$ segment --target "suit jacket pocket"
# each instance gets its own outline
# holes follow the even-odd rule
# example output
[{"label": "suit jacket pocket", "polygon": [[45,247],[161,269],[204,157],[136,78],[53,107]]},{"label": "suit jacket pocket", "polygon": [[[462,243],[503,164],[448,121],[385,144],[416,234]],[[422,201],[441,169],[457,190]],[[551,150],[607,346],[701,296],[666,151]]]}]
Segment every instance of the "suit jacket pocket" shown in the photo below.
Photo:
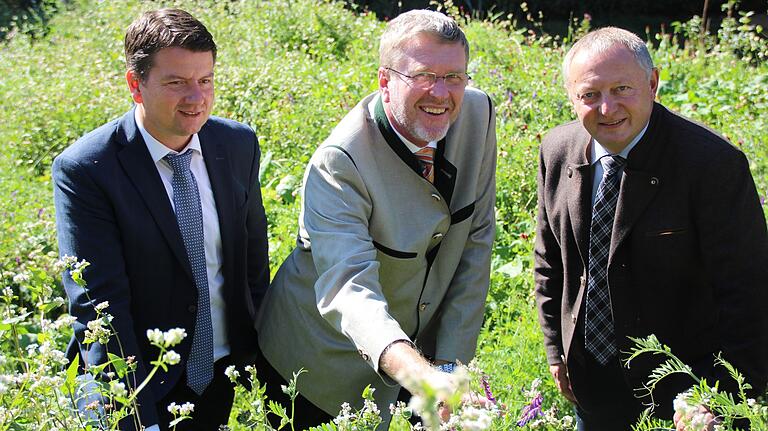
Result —
[{"label": "suit jacket pocket", "polygon": [[387,247],[373,240],[374,247],[381,252],[391,257],[402,259],[411,259],[416,257],[418,253],[412,252],[408,252],[395,250]]},{"label": "suit jacket pocket", "polygon": [[688,232],[688,228],[667,228],[669,229],[656,230],[648,231],[644,234],[648,237],[665,237],[684,234]]},{"label": "suit jacket pocket", "polygon": [[472,203],[463,208],[462,208],[451,214],[451,225],[456,224],[461,222],[471,217],[474,212],[475,208],[475,202]]}]

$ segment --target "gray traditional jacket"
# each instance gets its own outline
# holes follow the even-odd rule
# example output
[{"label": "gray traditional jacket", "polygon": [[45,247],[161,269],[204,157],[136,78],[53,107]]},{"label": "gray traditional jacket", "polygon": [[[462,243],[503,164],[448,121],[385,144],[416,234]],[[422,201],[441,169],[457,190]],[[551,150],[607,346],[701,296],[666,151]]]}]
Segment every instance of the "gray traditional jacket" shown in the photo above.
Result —
[{"label": "gray traditional jacket", "polygon": [[467,88],[459,117],[439,144],[435,157],[435,184],[431,184],[420,175],[419,162],[398,138],[387,120],[378,93],[366,97],[339,124],[311,158],[305,174],[297,247],[281,266],[266,297],[258,325],[260,347],[268,361],[287,381],[300,367],[309,371],[298,379],[299,393],[330,414],[337,414],[343,401],[361,407],[361,394],[366,385],[376,388],[375,397],[386,423],[399,389],[389,377],[378,373],[379,359],[385,347],[398,339],[412,340],[427,357],[467,363],[474,355],[489,284],[491,245],[494,238],[495,168],[496,153],[495,116],[489,96],[478,90]]}]

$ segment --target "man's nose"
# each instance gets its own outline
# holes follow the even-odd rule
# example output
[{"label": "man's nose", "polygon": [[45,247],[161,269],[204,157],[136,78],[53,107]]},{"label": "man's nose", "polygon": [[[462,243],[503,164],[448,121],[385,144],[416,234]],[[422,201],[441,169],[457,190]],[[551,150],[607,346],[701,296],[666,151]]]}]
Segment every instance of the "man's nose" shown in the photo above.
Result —
[{"label": "man's nose", "polygon": [[185,97],[185,103],[199,103],[203,101],[205,92],[199,83],[193,83],[188,86],[187,91]]},{"label": "man's nose", "polygon": [[600,110],[602,115],[607,116],[613,112],[616,108],[616,102],[612,96],[607,95],[602,98],[600,105]]}]

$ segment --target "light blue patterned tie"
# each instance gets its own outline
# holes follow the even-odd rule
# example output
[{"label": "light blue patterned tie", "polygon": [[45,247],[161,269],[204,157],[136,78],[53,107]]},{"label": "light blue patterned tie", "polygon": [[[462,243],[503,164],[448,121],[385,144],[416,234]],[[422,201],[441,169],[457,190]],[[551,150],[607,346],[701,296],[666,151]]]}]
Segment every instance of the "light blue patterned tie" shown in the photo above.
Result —
[{"label": "light blue patterned tie", "polygon": [[189,150],[181,154],[168,154],[164,158],[170,165],[174,172],[172,180],[173,198],[177,220],[190,263],[198,295],[196,319],[190,355],[187,361],[187,385],[200,396],[213,378],[213,343],[209,293],[204,243],[202,208],[198,187],[190,166],[193,151]]},{"label": "light blue patterned tie", "polygon": [[610,156],[600,159],[604,169],[604,173],[598,188],[592,212],[592,218],[590,231],[587,292],[585,319],[585,347],[600,364],[604,365],[618,353],[615,342],[614,326],[607,272],[610,243],[619,192],[619,173],[626,160],[618,156]]}]

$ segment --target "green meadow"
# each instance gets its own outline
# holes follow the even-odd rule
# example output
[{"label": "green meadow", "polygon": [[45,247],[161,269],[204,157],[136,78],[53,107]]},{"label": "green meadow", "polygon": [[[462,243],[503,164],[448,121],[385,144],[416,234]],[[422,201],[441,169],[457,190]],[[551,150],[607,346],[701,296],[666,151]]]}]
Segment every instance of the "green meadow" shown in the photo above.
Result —
[{"label": "green meadow", "polygon": [[[377,87],[378,38],[385,25],[371,13],[347,8],[341,3],[320,0],[135,2],[127,0],[76,0],[61,3],[44,31],[9,29],[0,47],[0,289],[0,430],[73,430],[88,427],[74,416],[67,390],[73,379],[61,354],[70,335],[57,251],[50,171],[52,159],[81,135],[129,110],[133,104],[124,79],[123,34],[129,23],[145,10],[167,6],[184,7],[209,27],[219,47],[216,69],[216,103],[213,114],[248,123],[256,130],[262,150],[261,183],[269,225],[270,262],[273,274],[295,244],[301,179],[310,155],[348,110]],[[501,15],[480,20],[462,15],[451,4],[438,6],[461,22],[471,43],[469,70],[473,85],[487,92],[495,102],[497,117],[498,161],[497,176],[497,230],[492,267],[491,288],[474,366],[482,371],[507,414],[494,419],[491,429],[508,430],[516,426],[522,408],[531,400],[531,385],[541,378],[539,388],[549,423],[539,422],[538,429],[568,429],[566,416],[572,414],[568,403],[558,395],[549,376],[533,298],[532,252],[535,228],[537,147],[548,129],[575,118],[565,94],[560,74],[560,61],[572,41],[591,27],[589,21],[572,21],[567,37],[543,34],[539,18],[513,22]],[[748,26],[748,15],[735,9],[737,2],[727,2],[732,14],[717,32],[702,35],[698,18],[674,24],[667,34],[644,34],[662,76],[658,99],[668,107],[716,129],[746,153],[763,203],[768,194],[768,42]],[[263,416],[270,406],[257,392],[240,389],[230,421],[231,429],[264,429]],[[345,429],[372,429],[361,420]],[[409,429],[400,419],[395,427]]]}]

